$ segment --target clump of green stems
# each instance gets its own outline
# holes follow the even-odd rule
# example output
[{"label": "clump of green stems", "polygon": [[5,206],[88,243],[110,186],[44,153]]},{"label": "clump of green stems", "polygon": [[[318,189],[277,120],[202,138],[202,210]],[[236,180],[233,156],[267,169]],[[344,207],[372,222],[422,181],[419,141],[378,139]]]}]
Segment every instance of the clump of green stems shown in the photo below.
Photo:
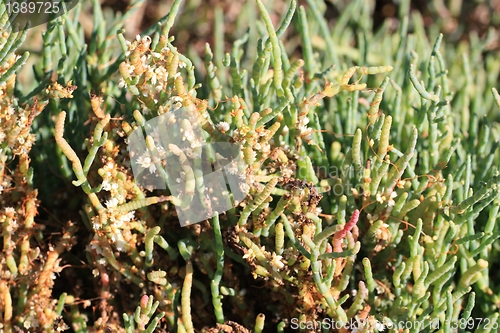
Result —
[{"label": "clump of green stems", "polygon": [[[308,324],[331,318],[340,325],[363,319],[366,331],[399,331],[399,322],[423,323],[404,330],[408,332],[430,332],[437,321],[448,332],[450,320],[464,331],[472,331],[477,318],[485,318],[476,331],[491,332],[498,317],[499,288],[493,282],[499,277],[494,268],[500,200],[499,97],[496,87],[500,65],[487,51],[496,34],[492,31],[482,40],[472,33],[469,44],[450,45],[436,27],[426,33],[420,13],[410,10],[410,1],[401,1],[396,26],[388,21],[376,31],[371,31],[374,3],[357,0],[337,5],[341,13],[332,30],[324,16],[327,6],[319,0],[308,0],[302,7],[294,0],[285,2],[280,16],[275,4],[258,0],[245,3],[237,20],[235,33],[229,50],[224,29],[224,11],[217,4],[213,17],[213,44],[206,44],[202,54],[193,47],[181,52],[175,25],[183,26],[186,15],[198,2],[174,0],[167,15],[130,41],[123,26],[145,2],[136,0],[122,16],[107,13],[96,0],[78,3],[72,11],[48,23],[31,85],[17,78],[30,54],[17,55],[29,28],[13,33],[1,3],[0,74],[0,190],[0,218],[3,250],[0,260],[0,315],[3,333],[27,328],[58,332],[69,326],[76,332],[100,331],[153,332],[157,329],[180,332],[230,330],[262,332],[285,332],[297,318],[306,332]],[[237,170],[249,195],[228,212],[214,212],[212,219],[181,228],[175,209],[185,210],[194,199],[210,196],[210,186],[198,173],[197,155],[217,156],[206,148],[194,148],[192,155],[175,145],[169,146],[185,178],[178,196],[168,189],[151,191],[134,180],[127,143],[135,129],[149,131],[150,119],[181,109],[194,115],[206,142],[237,143],[244,166]],[[92,314],[85,305],[92,304],[75,284],[56,297],[53,278],[72,280],[81,274],[75,267],[80,263],[94,287],[96,311]],[[93,17],[91,37],[87,45],[83,28],[75,23],[90,5]],[[157,170],[164,181],[173,177],[174,172],[153,158],[146,168]],[[152,134],[145,137],[144,149],[154,157],[162,154]],[[47,224],[36,216],[40,203],[59,224]],[[192,124],[181,122],[182,131],[190,131]],[[69,259],[76,238],[80,244]]]}]

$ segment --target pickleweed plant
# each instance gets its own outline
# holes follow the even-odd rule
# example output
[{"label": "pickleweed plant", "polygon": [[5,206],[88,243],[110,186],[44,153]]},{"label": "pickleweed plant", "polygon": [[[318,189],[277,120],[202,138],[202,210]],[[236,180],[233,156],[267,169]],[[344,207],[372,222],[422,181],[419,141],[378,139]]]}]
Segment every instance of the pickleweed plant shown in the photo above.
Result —
[{"label": "pickleweed plant", "polygon": [[0,94],[0,217],[2,236],[2,253],[0,257],[0,270],[1,274],[0,287],[2,313],[0,323],[2,332],[12,332],[16,324],[18,329],[44,331],[52,329],[54,323],[61,315],[63,309],[65,296],[58,299],[51,296],[56,274],[62,270],[61,256],[73,246],[72,238],[76,230],[76,225],[70,221],[64,223],[57,238],[43,242],[43,225],[35,221],[39,204],[38,191],[33,185],[34,170],[30,165],[30,152],[35,142],[35,136],[32,132],[33,121],[44,109],[50,99],[71,98],[71,87],[64,88],[57,83],[49,85],[38,97],[26,104],[20,105],[15,93],[16,73],[29,56],[29,51],[20,56],[15,53],[25,38],[29,26],[17,33],[12,33],[12,27],[7,23],[4,5],[2,2],[2,16],[0,24],[2,31],[1,45]]},{"label": "pickleweed plant", "polygon": [[[222,1],[213,8],[197,1],[171,1],[168,14],[132,38],[128,28],[146,2],[135,0],[125,13],[115,13],[94,0],[79,2],[71,11],[50,21],[41,34],[42,50],[23,44],[36,59],[30,84],[15,78],[30,54],[18,55],[29,27],[13,33],[3,10],[0,49],[0,218],[3,250],[0,260],[0,332],[26,330],[56,332],[70,328],[76,332],[270,332],[307,331],[370,332],[496,331],[500,290],[496,284],[500,206],[499,95],[496,89],[500,67],[493,28],[483,39],[472,31],[456,44],[440,20],[427,29],[419,11],[410,8],[410,1],[400,1],[397,15],[374,28],[375,2],[356,0],[348,2],[246,1],[235,16]],[[197,42],[206,29],[214,33],[207,44]],[[329,19],[332,5],[341,14],[334,20]],[[205,21],[192,23],[199,13],[207,13]],[[87,22],[86,29],[76,23],[80,19]]]}]

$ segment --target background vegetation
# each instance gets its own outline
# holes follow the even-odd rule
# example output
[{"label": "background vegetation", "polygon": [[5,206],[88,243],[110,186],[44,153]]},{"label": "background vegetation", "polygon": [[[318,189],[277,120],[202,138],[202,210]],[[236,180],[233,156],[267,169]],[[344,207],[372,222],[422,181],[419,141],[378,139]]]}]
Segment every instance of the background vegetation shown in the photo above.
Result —
[{"label": "background vegetation", "polygon": [[[13,34],[2,2],[0,49],[0,217],[3,249],[0,259],[0,319],[2,331],[149,332],[231,332],[292,331],[292,317],[308,323],[330,317],[342,324],[354,319],[367,319],[363,331],[372,332],[397,321],[428,324],[408,331],[436,331],[429,323],[440,322],[440,331],[496,331],[499,301],[498,273],[499,149],[498,45],[499,2],[446,2],[286,1],[115,2],[81,1],[71,12],[44,25]],[[175,208],[194,191],[201,194],[208,190],[203,181],[186,179],[185,196],[176,199],[168,190],[148,191],[134,182],[126,140],[133,129],[147,127],[148,120],[181,107],[200,116],[206,140],[238,142],[246,167],[241,171],[250,195],[234,209],[197,225],[180,228]],[[356,331],[346,326],[338,331]]]}]

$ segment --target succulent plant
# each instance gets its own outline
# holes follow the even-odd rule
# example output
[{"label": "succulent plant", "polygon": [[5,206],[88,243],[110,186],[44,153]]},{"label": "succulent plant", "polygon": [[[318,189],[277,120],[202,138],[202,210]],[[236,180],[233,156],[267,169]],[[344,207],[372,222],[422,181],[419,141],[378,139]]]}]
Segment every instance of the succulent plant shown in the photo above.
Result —
[{"label": "succulent plant", "polygon": [[[483,40],[471,31],[468,42],[452,43],[441,32],[450,28],[439,19],[427,30],[421,14],[402,1],[396,18],[386,20],[378,29],[373,29],[374,2],[305,1],[245,2],[236,19],[225,24],[235,27],[233,35],[225,34],[223,4],[208,8],[197,1],[173,1],[169,13],[131,40],[124,27],[146,3],[135,0],[124,14],[112,12],[95,0],[78,2],[73,10],[48,22],[41,35],[43,45],[39,52],[27,43],[29,25],[18,32],[11,26],[5,4],[0,4],[2,34],[0,41],[0,217],[3,249],[0,259],[0,331],[60,332],[69,328],[76,332],[230,332],[313,331],[366,332],[497,331],[499,288],[495,285],[499,230],[497,224],[500,201],[499,138],[498,50],[491,46],[496,34],[492,28]],[[196,41],[197,24],[187,31],[174,29],[188,25],[196,7],[210,13],[214,41],[203,48],[176,37],[183,36]],[[92,28],[86,33],[76,20],[87,17],[91,6]],[[331,5],[341,13],[332,25],[328,18]],[[37,57],[32,74],[26,68],[27,57]],[[449,17],[458,17],[459,9],[449,7]],[[33,81],[15,75],[33,75]],[[40,27],[29,30],[40,36]],[[22,47],[31,50],[19,56]]]}]

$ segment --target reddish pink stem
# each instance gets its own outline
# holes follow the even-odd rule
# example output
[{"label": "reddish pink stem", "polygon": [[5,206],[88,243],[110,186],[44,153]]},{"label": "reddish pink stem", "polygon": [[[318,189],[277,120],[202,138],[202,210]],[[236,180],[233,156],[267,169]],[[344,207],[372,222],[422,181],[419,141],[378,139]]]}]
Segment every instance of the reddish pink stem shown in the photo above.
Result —
[{"label": "reddish pink stem", "polygon": [[352,230],[358,221],[360,213],[360,212],[357,208],[353,213],[350,220],[345,224],[344,228],[336,233],[335,234],[333,238],[333,245],[335,252],[342,252],[341,240],[346,237],[347,233],[348,232]]},{"label": "reddish pink stem", "polygon": [[141,297],[140,304],[140,305],[142,309],[146,309],[148,305],[149,301],[149,299],[148,295],[144,295]]}]

